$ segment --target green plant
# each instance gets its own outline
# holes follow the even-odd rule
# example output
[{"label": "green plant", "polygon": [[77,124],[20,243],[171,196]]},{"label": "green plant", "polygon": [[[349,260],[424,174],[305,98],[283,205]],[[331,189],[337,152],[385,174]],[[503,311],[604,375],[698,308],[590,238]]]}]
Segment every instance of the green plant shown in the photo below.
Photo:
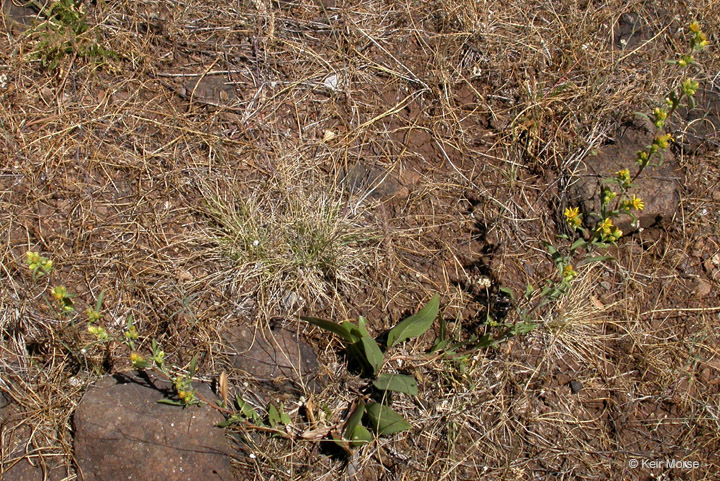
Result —
[{"label": "green plant", "polygon": [[[361,367],[363,376],[372,379],[372,386],[381,394],[380,401],[367,401],[368,395],[356,400],[354,407],[341,432],[333,434],[334,441],[348,451],[355,447],[371,442],[373,438],[371,431],[378,435],[387,435],[411,429],[411,425],[399,414],[388,405],[389,400],[388,391],[392,391],[416,396],[418,392],[417,382],[413,376],[397,373],[381,372],[384,366],[385,356],[380,346],[367,329],[367,319],[360,316],[356,325],[349,321],[338,323],[312,317],[301,317],[307,322],[337,335],[342,341],[349,357]],[[420,336],[426,332],[438,316],[439,304],[439,297],[436,293],[428,303],[418,312],[402,321],[389,331],[387,337],[386,349],[393,347],[409,339]]]},{"label": "green plant", "polygon": [[[158,402],[183,406],[200,403],[201,398],[192,385],[192,379],[197,369],[197,356],[193,357],[185,374],[173,375],[165,363],[165,354],[155,339],[150,340],[151,354],[148,359],[139,352],[139,335],[132,315],[128,316],[125,327],[121,335],[117,336],[111,335],[106,328],[98,324],[103,318],[102,308],[105,297],[104,290],[99,295],[94,305],[87,308],[85,312],[87,319],[87,331],[95,338],[94,342],[84,347],[81,351],[86,353],[88,348],[94,345],[103,345],[107,346],[112,342],[119,342],[127,346],[130,350],[129,359],[132,365],[138,370],[151,369],[172,383],[177,399],[163,399]],[[74,307],[73,299],[76,295],[70,293],[64,285],[56,285],[49,290],[61,315],[66,316],[71,316],[70,323],[75,322],[77,314]],[[53,261],[33,251],[27,251],[26,256],[26,262],[35,279],[44,276],[49,276],[53,269]]]},{"label": "green plant", "polygon": [[[634,186],[634,182],[648,166],[658,166],[662,164],[663,153],[669,148],[673,139],[671,134],[663,131],[667,121],[685,100],[694,108],[694,95],[700,86],[695,79],[688,77],[669,92],[663,105],[655,107],[651,114],[635,113],[650,121],[656,130],[652,143],[637,153],[635,174],[631,175],[629,168],[623,168],[610,177],[603,180],[600,192],[600,211],[587,214],[597,222],[593,227],[583,227],[583,215],[578,207],[567,207],[563,213],[565,221],[572,231],[572,235],[557,235],[558,239],[566,241],[570,244],[562,247],[549,242],[543,243],[556,267],[556,276],[548,281],[537,295],[538,299],[532,307],[519,307],[517,312],[527,328],[536,324],[530,322],[533,312],[551,301],[567,294],[573,280],[578,274],[575,267],[591,263],[612,260],[612,256],[603,253],[608,246],[617,244],[623,233],[615,224],[620,217],[629,216],[635,226],[639,222],[635,213],[644,209],[645,203],[637,194],[629,192]],[[695,55],[709,44],[697,21],[689,25],[690,37],[690,52],[678,55],[678,60],[669,61],[687,70],[696,63]],[[525,295],[525,305],[533,299],[534,287],[527,285]],[[511,289],[502,288],[510,296],[515,297]]]},{"label": "green plant", "polygon": [[105,59],[117,56],[114,52],[102,46],[98,38],[94,39],[90,36],[92,32],[86,20],[87,13],[84,4],[78,0],[59,0],[50,3],[47,7],[38,5],[41,9],[41,14],[46,19],[32,30],[31,34],[37,38],[37,43],[31,55],[40,60],[43,67],[52,70],[56,70],[65,56],[73,54],[88,59]]}]

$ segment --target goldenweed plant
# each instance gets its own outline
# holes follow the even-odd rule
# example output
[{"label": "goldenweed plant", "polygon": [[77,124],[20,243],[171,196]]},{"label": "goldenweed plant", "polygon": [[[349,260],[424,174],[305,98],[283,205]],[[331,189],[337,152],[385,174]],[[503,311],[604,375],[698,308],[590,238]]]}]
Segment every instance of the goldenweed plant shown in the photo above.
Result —
[{"label": "goldenweed plant", "polygon": [[[152,370],[171,382],[176,395],[177,399],[166,398],[158,401],[162,403],[183,406],[201,403],[200,396],[192,385],[192,380],[197,370],[197,356],[193,357],[186,372],[179,375],[174,375],[165,363],[165,353],[155,339],[150,340],[151,349],[149,355],[143,355],[140,351],[141,346],[139,334],[132,315],[128,316],[123,330],[120,335],[113,335],[104,327],[100,323],[103,317],[102,308],[105,296],[104,291],[99,294],[94,306],[88,307],[85,311],[87,326],[87,332],[95,338],[94,342],[83,348],[83,352],[93,345],[108,345],[114,342],[124,344],[130,352],[129,360],[133,367],[139,370]],[[77,314],[75,310],[73,299],[75,295],[69,292],[64,285],[54,285],[50,290],[50,294],[60,315],[70,317],[70,322],[77,322]],[[27,267],[32,273],[34,279],[44,276],[49,276],[53,269],[53,261],[33,251],[27,251],[26,256]]]},{"label": "goldenweed plant", "polygon": [[[656,130],[651,144],[637,152],[635,173],[631,173],[631,167],[623,168],[603,180],[600,193],[600,211],[586,214],[593,222],[583,222],[583,214],[577,206],[567,207],[563,213],[564,220],[572,231],[572,235],[559,234],[557,238],[569,242],[564,248],[548,242],[543,243],[556,267],[556,276],[543,287],[538,296],[539,300],[530,308],[519,308],[518,313],[526,326],[537,325],[530,322],[532,313],[542,306],[566,294],[577,274],[576,267],[590,263],[612,260],[612,256],[603,253],[608,246],[617,244],[623,233],[617,226],[617,220],[623,216],[630,216],[633,226],[640,226],[636,214],[644,209],[645,204],[641,197],[631,192],[635,181],[647,167],[662,165],[664,153],[674,140],[671,134],[665,131],[666,122],[685,101],[692,109],[695,105],[694,96],[700,84],[689,75],[668,93],[662,105],[655,107],[651,114],[635,113],[650,121]],[[677,55],[677,59],[668,61],[688,71],[696,64],[695,56],[708,45],[707,37],[698,22],[692,22],[689,26],[690,39],[689,52]],[[528,284],[524,297],[527,303],[533,297],[534,289]],[[509,288],[500,289],[513,298],[515,294]]]}]

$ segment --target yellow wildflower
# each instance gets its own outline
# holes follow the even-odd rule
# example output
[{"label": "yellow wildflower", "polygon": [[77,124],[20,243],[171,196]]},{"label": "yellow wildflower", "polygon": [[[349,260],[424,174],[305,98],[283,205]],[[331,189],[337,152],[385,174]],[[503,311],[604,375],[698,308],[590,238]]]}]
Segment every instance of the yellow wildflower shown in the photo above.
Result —
[{"label": "yellow wildflower", "polygon": [[563,280],[569,281],[576,277],[577,273],[574,269],[572,265],[567,265],[563,270],[562,276],[563,275]]},{"label": "yellow wildflower", "polygon": [[694,33],[699,33],[701,28],[700,25],[697,21],[693,21],[689,26],[690,31]]},{"label": "yellow wildflower", "polygon": [[616,172],[615,174],[617,178],[625,188],[629,186],[631,182],[631,176],[629,170],[625,168],[621,170]]},{"label": "yellow wildflower", "polygon": [[596,229],[598,232],[602,232],[605,236],[610,234],[613,227],[614,227],[611,219],[609,218],[605,218],[598,226]]},{"label": "yellow wildflower", "polygon": [[641,198],[637,197],[634,193],[633,195],[629,202],[632,207],[636,210],[640,211],[643,210],[645,205]]},{"label": "yellow wildflower", "polygon": [[144,363],[144,359],[143,356],[136,352],[132,352],[130,355],[130,360],[132,364],[136,367],[143,367]]},{"label": "yellow wildflower", "polygon": [[581,219],[582,215],[579,212],[579,208],[577,207],[565,208],[564,214],[566,221],[570,226],[576,228],[581,225]]}]

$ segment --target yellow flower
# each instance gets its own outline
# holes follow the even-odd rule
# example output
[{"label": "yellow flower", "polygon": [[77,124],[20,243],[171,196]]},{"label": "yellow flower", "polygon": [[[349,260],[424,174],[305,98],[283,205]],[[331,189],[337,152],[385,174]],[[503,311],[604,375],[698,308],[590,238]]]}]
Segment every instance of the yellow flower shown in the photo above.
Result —
[{"label": "yellow flower", "polygon": [[565,208],[564,214],[566,221],[570,226],[575,228],[581,226],[581,219],[582,215],[579,212],[579,208],[577,207]]},{"label": "yellow flower", "polygon": [[610,242],[616,242],[623,234],[623,232],[615,226],[613,226],[610,233],[607,238]]},{"label": "yellow flower", "polygon": [[562,276],[563,275],[563,280],[569,281],[576,277],[577,273],[574,269],[572,265],[567,265],[563,270]]},{"label": "yellow flower", "polygon": [[56,301],[63,301],[67,296],[67,291],[65,287],[63,286],[56,286],[51,289],[51,294]]},{"label": "yellow flower", "polygon": [[637,197],[634,193],[632,197],[630,200],[630,204],[634,209],[639,211],[643,210],[645,205],[641,198]]},{"label": "yellow flower", "polygon": [[137,367],[139,367],[143,366],[144,362],[144,360],[143,356],[136,352],[132,352],[130,355],[130,360],[133,365]]},{"label": "yellow flower", "polygon": [[601,232],[605,235],[609,235],[610,234],[613,227],[614,227],[611,219],[609,218],[605,218],[598,226],[596,230],[599,232]]},{"label": "yellow flower", "polygon": [[701,28],[700,25],[697,21],[693,21],[689,26],[690,31],[694,33],[699,33]]},{"label": "yellow flower", "polygon": [[624,187],[628,187],[630,184],[632,179],[631,178],[629,170],[626,168],[616,172],[615,174],[623,186]]}]

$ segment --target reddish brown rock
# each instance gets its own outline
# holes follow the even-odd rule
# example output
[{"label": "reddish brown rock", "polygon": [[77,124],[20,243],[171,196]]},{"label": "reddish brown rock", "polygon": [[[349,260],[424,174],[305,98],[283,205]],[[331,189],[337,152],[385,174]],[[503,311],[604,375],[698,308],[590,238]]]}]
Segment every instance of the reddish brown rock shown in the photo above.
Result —
[{"label": "reddish brown rock", "polygon": [[263,330],[243,326],[239,326],[225,332],[223,336],[230,351],[231,361],[235,367],[251,376],[256,381],[275,391],[293,392],[302,393],[306,387],[315,390],[318,367],[316,356],[312,348],[297,338],[295,334],[288,330],[282,328]]},{"label": "reddish brown rock", "polygon": [[[168,382],[151,381],[134,376],[104,378],[85,394],[74,415],[75,436],[74,445],[79,481],[108,481],[131,480],[154,481],[227,481],[235,479],[230,466],[230,451],[223,430],[215,426],[225,419],[218,411],[206,405],[182,408],[157,403],[166,394],[161,390],[169,388]],[[215,399],[206,385],[194,385],[203,396]]]},{"label": "reddish brown rock", "polygon": [[[615,142],[602,147],[596,156],[586,158],[584,162],[586,168],[578,174],[570,191],[570,205],[580,205],[585,220],[591,228],[598,221],[594,218],[588,214],[600,212],[600,192],[602,186],[607,186],[618,192],[620,188],[615,184],[601,183],[605,179],[615,177],[615,173],[624,168],[628,168],[633,176],[637,169],[637,153],[653,142],[654,132],[645,127],[643,123],[637,121],[634,125],[625,127],[618,136]],[[678,169],[672,149],[668,149],[664,154],[661,166],[647,166],[628,191],[629,195],[635,194],[645,202],[644,210],[636,213],[641,228],[647,228],[673,216],[679,204],[678,185],[682,177]],[[629,216],[623,215],[614,222],[625,234],[637,230],[631,225],[632,220]],[[652,163],[659,161],[656,155]]]}]

